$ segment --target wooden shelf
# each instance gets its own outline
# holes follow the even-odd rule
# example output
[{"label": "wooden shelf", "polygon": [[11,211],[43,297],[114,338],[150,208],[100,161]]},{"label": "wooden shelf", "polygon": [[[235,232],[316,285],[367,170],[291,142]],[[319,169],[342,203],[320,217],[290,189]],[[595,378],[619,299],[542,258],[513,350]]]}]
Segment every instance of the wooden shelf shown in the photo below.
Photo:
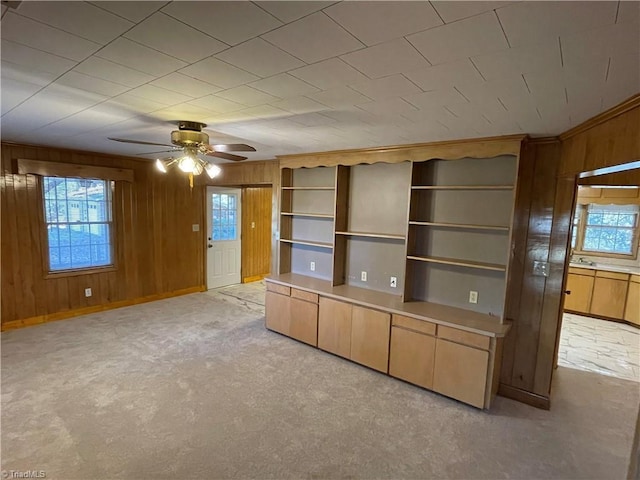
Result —
[{"label": "wooden shelf", "polygon": [[467,260],[462,260],[450,258],[434,257],[412,256],[407,256],[407,259],[417,261],[450,265],[495,271],[506,272],[506,266],[497,264],[492,264]]},{"label": "wooden shelf", "polygon": [[513,185],[430,185],[428,186],[412,186],[411,189],[414,190],[511,190],[514,188]]},{"label": "wooden shelf", "polygon": [[325,191],[335,190],[335,187],[331,186],[294,186],[288,187],[284,186],[286,187],[281,187],[283,191],[284,190],[327,190]]},{"label": "wooden shelf", "polygon": [[357,232],[339,231],[335,231],[336,235],[355,236],[360,237],[375,238],[388,239],[401,240],[405,241],[405,236],[403,235],[389,234],[369,232]]},{"label": "wooden shelf", "polygon": [[433,222],[409,221],[409,225],[426,226],[449,228],[458,229],[473,229],[480,230],[501,231],[508,232],[510,227],[504,226],[478,225],[472,224],[451,223]]},{"label": "wooden shelf", "polygon": [[333,219],[335,215],[331,214],[312,213],[296,212],[281,212],[281,215],[286,216],[296,216],[303,217],[320,218]]},{"label": "wooden shelf", "polygon": [[280,242],[293,244],[296,245],[304,245],[317,247],[329,249],[333,249],[333,245],[329,243],[317,242],[303,240],[281,239],[280,238]]}]

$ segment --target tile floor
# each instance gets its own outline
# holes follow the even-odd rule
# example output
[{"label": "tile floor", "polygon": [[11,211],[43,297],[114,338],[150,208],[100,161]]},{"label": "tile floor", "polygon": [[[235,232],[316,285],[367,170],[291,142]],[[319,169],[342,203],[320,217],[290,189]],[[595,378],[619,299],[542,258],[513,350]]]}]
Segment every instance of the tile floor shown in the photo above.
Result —
[{"label": "tile floor", "polygon": [[568,313],[564,313],[558,356],[558,364],[566,367],[589,371],[624,379],[640,382],[640,329],[627,325]]}]

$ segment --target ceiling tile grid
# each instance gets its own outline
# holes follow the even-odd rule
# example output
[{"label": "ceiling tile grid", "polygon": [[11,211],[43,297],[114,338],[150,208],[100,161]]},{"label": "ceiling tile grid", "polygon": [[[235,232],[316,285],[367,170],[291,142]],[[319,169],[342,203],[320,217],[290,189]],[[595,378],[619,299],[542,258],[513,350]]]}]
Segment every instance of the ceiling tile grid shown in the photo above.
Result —
[{"label": "ceiling tile grid", "polygon": [[312,1],[210,2],[187,1],[161,2],[134,1],[130,2],[23,2],[16,8],[3,8],[2,22],[2,139],[134,155],[149,152],[142,146],[108,141],[109,135],[166,143],[177,119],[206,122],[212,143],[247,143],[261,147],[247,155],[251,159],[265,159],[280,154],[518,133],[549,135],[561,133],[640,91],[640,1],[517,2],[449,1],[398,2],[386,1],[331,2]]}]

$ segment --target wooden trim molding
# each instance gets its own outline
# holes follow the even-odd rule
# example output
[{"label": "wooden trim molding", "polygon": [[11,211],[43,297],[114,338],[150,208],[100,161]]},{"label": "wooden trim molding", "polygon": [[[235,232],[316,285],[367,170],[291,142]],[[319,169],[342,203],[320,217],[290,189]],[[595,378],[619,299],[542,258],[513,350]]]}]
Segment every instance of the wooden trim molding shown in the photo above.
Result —
[{"label": "wooden trim molding", "polygon": [[501,155],[512,155],[519,156],[522,142],[527,135],[511,135],[507,136],[437,142],[402,145],[348,150],[341,150],[277,156],[281,168],[293,168],[342,165],[371,164],[380,162],[389,163],[398,163],[406,161],[424,161],[432,159],[445,159],[449,160],[469,157],[474,158],[489,158]]},{"label": "wooden trim molding", "polygon": [[544,396],[527,391],[502,383],[499,384],[498,391],[498,395],[530,405],[534,407],[546,410],[550,410],[550,397]]},{"label": "wooden trim molding", "polygon": [[202,286],[192,287],[164,293],[156,294],[138,298],[114,302],[50,314],[37,316],[3,323],[1,327],[1,331],[13,330],[55,321],[62,320],[88,314],[129,306],[135,305],[178,296],[206,291],[206,286]]},{"label": "wooden trim molding", "polygon": [[129,169],[69,163],[54,162],[24,159],[17,159],[18,171],[19,174],[32,174],[44,176],[78,177],[81,178],[93,178],[105,180],[126,181],[132,183],[134,179],[134,175],[133,170]]},{"label": "wooden trim molding", "polygon": [[598,125],[606,122],[639,106],[640,106],[640,94],[636,94],[619,104],[597,115],[561,134],[559,138],[563,141],[578,134],[582,133]]}]

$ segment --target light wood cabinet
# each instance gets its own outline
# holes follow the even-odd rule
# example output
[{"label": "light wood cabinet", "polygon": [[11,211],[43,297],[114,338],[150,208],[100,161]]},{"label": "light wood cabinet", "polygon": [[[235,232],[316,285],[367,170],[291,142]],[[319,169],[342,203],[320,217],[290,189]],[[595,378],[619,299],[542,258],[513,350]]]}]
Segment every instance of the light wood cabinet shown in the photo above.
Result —
[{"label": "light wood cabinet", "polygon": [[432,390],[436,339],[429,335],[397,326],[392,326],[389,363],[389,375]]},{"label": "light wood cabinet", "polygon": [[266,313],[266,327],[269,329],[285,335],[289,335],[290,325],[290,299],[288,296],[268,290],[266,293],[265,309]]},{"label": "light wood cabinet", "polygon": [[466,403],[473,405],[479,408],[483,408],[485,404],[485,395],[487,382],[489,358],[489,352],[438,338],[436,344],[433,383],[433,390]]},{"label": "light wood cabinet", "polygon": [[594,277],[581,274],[569,273],[567,279],[566,290],[572,292],[569,294],[565,294],[565,299],[564,308],[567,310],[584,313],[589,313],[590,309],[594,282]]},{"label": "light wood cabinet", "polygon": [[626,320],[633,324],[640,326],[640,275],[632,275],[629,282],[624,318]]},{"label": "light wood cabinet", "polygon": [[351,348],[352,304],[321,297],[319,301],[318,330],[318,348],[346,358],[350,358]]},{"label": "light wood cabinet", "polygon": [[351,346],[350,359],[356,362],[385,373],[388,371],[390,326],[390,314],[367,308],[358,306],[353,306],[352,310],[351,325]]},{"label": "light wood cabinet", "polygon": [[318,315],[318,304],[290,297],[290,326],[289,335],[294,338],[308,344],[315,346],[317,345]]},{"label": "light wood cabinet", "polygon": [[600,316],[621,319],[624,317],[629,275],[612,272],[605,272],[597,271],[594,282],[590,313]]}]

